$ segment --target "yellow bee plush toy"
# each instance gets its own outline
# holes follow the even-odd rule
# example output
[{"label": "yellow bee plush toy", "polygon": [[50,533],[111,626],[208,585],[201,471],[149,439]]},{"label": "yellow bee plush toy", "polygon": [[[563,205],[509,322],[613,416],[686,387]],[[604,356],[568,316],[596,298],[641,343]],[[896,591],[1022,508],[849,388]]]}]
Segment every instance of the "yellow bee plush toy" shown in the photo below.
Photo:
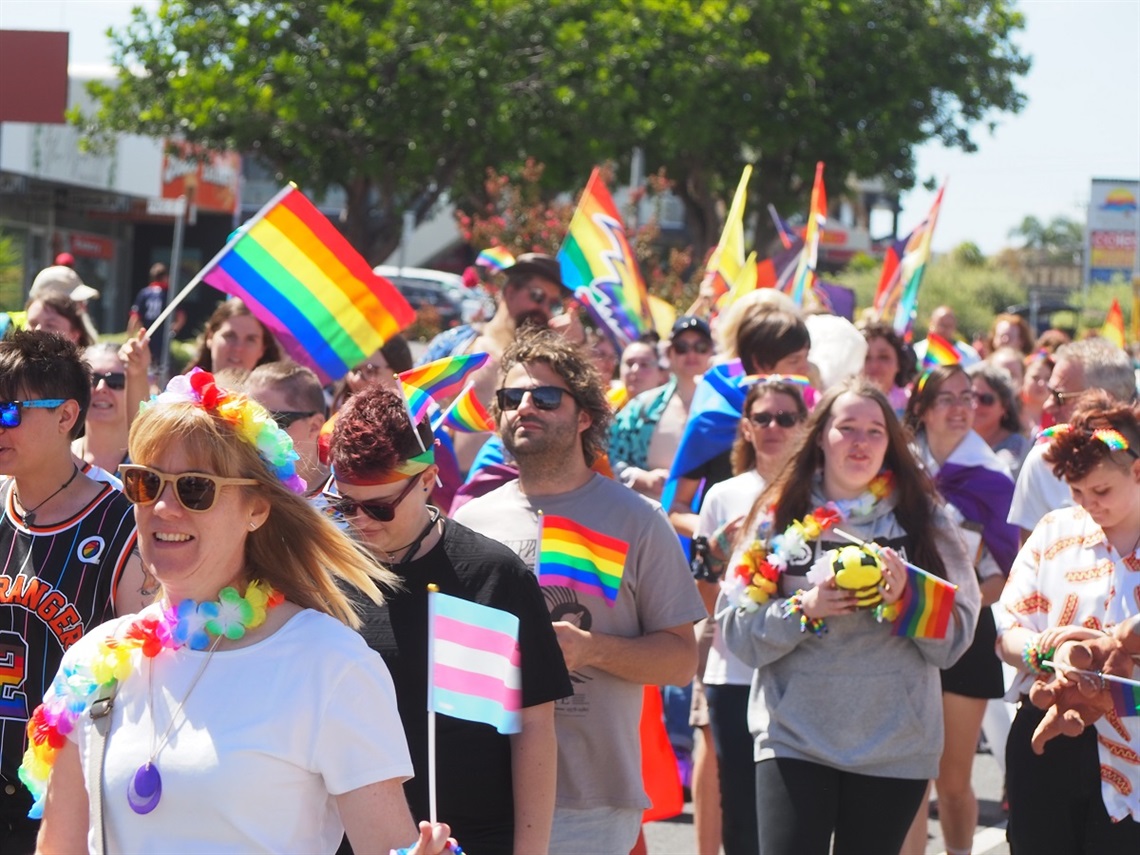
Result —
[{"label": "yellow bee plush toy", "polygon": [[853,591],[857,594],[857,603],[859,607],[870,607],[879,604],[882,598],[878,587],[882,579],[883,565],[880,558],[872,551],[864,547],[849,545],[836,550],[831,550],[831,567],[835,574],[836,585],[840,588]]}]

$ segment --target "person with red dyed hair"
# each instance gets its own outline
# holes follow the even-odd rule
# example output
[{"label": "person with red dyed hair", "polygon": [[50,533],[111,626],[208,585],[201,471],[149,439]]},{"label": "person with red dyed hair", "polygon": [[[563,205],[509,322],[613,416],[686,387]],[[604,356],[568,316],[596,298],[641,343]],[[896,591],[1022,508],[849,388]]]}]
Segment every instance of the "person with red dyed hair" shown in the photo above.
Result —
[{"label": "person with red dyed hair", "polygon": [[1075,738],[1045,740],[1046,714],[1028,701],[1035,684],[1073,666],[1076,645],[1112,634],[1116,627],[1140,615],[1140,405],[1122,403],[1098,388],[1081,395],[1069,422],[1045,430],[1050,442],[1043,458],[1068,485],[1075,505],[1050,512],[1036,526],[1015,561],[1005,589],[994,610],[998,628],[998,654],[1020,672],[1014,687],[1022,699],[1007,742],[1007,783],[1011,811],[1007,834],[1013,852],[1140,852],[1140,714],[1107,715]]},{"label": "person with red dyed hair", "polygon": [[348,522],[365,549],[399,576],[402,588],[379,604],[361,601],[362,634],[369,646],[382,655],[394,679],[398,705],[417,777],[404,785],[414,815],[428,817],[427,644],[427,586],[434,583],[440,592],[512,613],[520,619],[519,647],[522,655],[522,731],[506,737],[492,726],[436,715],[438,811],[467,850],[481,853],[542,852],[547,850],[554,806],[556,755],[553,703],[574,691],[536,579],[512,550],[449,519],[428,502],[437,471],[434,437],[426,421],[413,428],[401,396],[376,385],[354,394],[341,409],[331,439],[331,460],[336,492],[324,495],[333,514]]}]

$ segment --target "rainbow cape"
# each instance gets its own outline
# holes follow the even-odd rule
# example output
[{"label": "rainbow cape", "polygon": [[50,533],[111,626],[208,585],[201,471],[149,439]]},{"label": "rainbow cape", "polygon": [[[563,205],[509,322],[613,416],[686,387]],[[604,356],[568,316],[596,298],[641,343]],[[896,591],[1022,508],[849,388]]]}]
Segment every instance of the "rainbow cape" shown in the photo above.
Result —
[{"label": "rainbow cape", "polygon": [[574,292],[601,329],[605,330],[620,349],[654,326],[646,289],[615,204],[601,177],[599,168],[595,168],[592,173],[572,218],[567,236],[557,255],[564,284]]},{"label": "rainbow cape", "polygon": [[199,277],[221,292],[241,298],[259,320],[269,328],[294,360],[313,369],[325,384],[340,379],[415,319],[413,309],[389,281],[375,274],[356,250],[298,189],[291,185],[280,192],[232,237]]},{"label": "rainbow cape", "polygon": [[818,254],[821,232],[827,221],[827,203],[823,179],[824,163],[817,162],[806,228],[804,234],[804,248],[790,286],[790,294],[797,305],[803,306],[806,294],[814,293],[818,285]]},{"label": "rainbow cape", "polygon": [[945,181],[938,193],[926,218],[904,239],[895,243],[886,253],[883,269],[873,305],[877,318],[892,325],[897,332],[905,337],[910,333],[917,311],[918,293],[922,278],[931,256],[931,242],[945,188]]},{"label": "rainbow cape", "polygon": [[904,637],[938,639],[945,638],[954,605],[956,586],[940,578],[907,564],[906,568],[908,576],[907,583],[900,605],[900,613],[893,622],[892,635]]},{"label": "rainbow cape", "polygon": [[539,552],[535,569],[540,585],[566,587],[581,593],[603,597],[610,608],[616,603],[629,547],[626,542],[593,530],[565,517],[540,515]]},{"label": "rainbow cape", "polygon": [[400,373],[399,378],[405,385],[418,388],[437,401],[445,400],[452,397],[460,391],[470,375],[485,364],[488,358],[488,353],[472,353],[439,359]]},{"label": "rainbow cape", "polygon": [[515,260],[513,255],[503,246],[494,246],[483,250],[479,253],[474,264],[497,271],[501,271],[513,264]]},{"label": "rainbow cape", "polygon": [[449,427],[456,431],[464,433],[493,432],[497,427],[493,419],[475,395],[473,387],[469,384],[454,400],[433,427],[436,431],[441,427]]}]

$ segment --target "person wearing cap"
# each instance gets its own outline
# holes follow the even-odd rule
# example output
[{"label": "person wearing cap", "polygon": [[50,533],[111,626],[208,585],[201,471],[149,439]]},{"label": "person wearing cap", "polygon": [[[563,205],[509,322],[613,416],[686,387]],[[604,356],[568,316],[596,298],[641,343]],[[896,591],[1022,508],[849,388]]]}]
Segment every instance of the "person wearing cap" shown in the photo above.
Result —
[{"label": "person wearing cap", "polygon": [[688,315],[676,319],[666,350],[672,377],[665,385],[639,394],[618,414],[610,430],[610,463],[619,480],[639,493],[659,500],[679,444],[699,377],[707,370],[713,354],[713,341],[709,326],[703,319]]},{"label": "person wearing cap", "polygon": [[[167,266],[159,262],[152,265],[149,270],[149,282],[136,296],[130,309],[127,331],[132,334],[142,329],[148,329],[166,308],[169,286]],[[153,335],[148,339],[152,361],[157,366],[161,364],[163,335],[162,330],[155,330]],[[179,308],[174,311],[171,323],[172,334],[176,334],[183,328],[186,318],[185,311]]]},{"label": "person wearing cap", "polygon": [[92,343],[100,337],[87,311],[87,301],[100,297],[100,292],[82,281],[77,272],[70,267],[61,265],[55,265],[42,269],[34,279],[29,294],[26,310],[29,315],[28,323],[30,328],[32,322],[30,317],[33,303],[51,297],[61,297],[74,303],[77,316],[88,340],[84,345]]},{"label": "person wearing cap", "polygon": [[[560,264],[555,257],[540,253],[524,253],[503,271],[506,281],[499,294],[494,315],[487,323],[460,326],[439,334],[429,343],[420,364],[459,354],[486,352],[490,358],[473,376],[475,394],[484,406],[490,406],[503,352],[514,341],[519,330],[527,326],[548,327],[562,333],[571,343],[580,344],[585,341],[585,333],[575,311],[563,311],[572,294],[562,281]],[[461,472],[466,472],[487,437],[485,433],[457,434],[455,444]]]},{"label": "person wearing cap", "polygon": [[519,618],[518,650],[521,658],[521,732],[505,736],[490,725],[437,714],[435,727],[438,815],[471,853],[546,853],[554,807],[556,777],[555,702],[572,695],[573,689],[539,584],[526,565],[509,547],[444,517],[429,501],[436,472],[434,437],[426,420],[413,429],[401,396],[385,388],[373,385],[352,396],[341,410],[332,435],[331,456],[335,490],[323,496],[333,517],[347,522],[365,549],[399,577],[400,589],[386,594],[383,605],[361,599],[362,635],[370,647],[381,654],[393,677],[399,711],[416,773],[403,787],[414,816],[422,819],[430,815],[427,698],[427,585],[435,584],[441,593],[508,612]]}]

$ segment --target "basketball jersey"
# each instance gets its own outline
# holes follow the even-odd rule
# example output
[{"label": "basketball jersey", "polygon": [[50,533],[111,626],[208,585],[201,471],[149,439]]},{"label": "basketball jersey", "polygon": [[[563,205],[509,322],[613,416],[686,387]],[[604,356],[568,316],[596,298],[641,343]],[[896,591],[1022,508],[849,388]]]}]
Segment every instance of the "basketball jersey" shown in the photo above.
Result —
[{"label": "basketball jersey", "polygon": [[120,492],[107,485],[88,506],[68,520],[53,525],[28,527],[15,509],[11,478],[0,484],[3,512],[0,516],[0,679],[0,772],[6,784],[17,781],[16,773],[25,750],[25,725],[58,671],[64,651],[90,629],[114,617],[114,595],[122,570],[135,546],[137,534],[132,506]]}]

